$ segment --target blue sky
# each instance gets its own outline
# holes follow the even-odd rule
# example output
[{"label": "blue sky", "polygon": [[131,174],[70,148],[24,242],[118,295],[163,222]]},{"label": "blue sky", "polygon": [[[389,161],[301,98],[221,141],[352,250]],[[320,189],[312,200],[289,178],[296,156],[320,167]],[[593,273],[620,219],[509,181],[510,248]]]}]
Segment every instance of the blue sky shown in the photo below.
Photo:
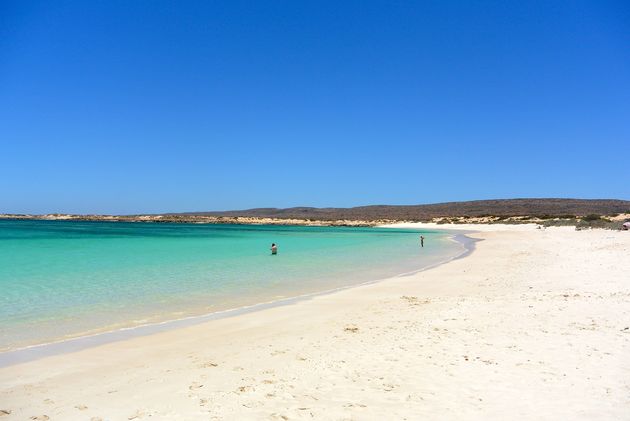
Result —
[{"label": "blue sky", "polygon": [[630,198],[630,3],[623,1],[453,1],[449,2],[299,1],[244,2],[238,1],[123,1],[2,1],[0,5],[0,212],[136,213],[297,206],[352,206],[370,204],[410,204],[493,198],[534,197]]}]

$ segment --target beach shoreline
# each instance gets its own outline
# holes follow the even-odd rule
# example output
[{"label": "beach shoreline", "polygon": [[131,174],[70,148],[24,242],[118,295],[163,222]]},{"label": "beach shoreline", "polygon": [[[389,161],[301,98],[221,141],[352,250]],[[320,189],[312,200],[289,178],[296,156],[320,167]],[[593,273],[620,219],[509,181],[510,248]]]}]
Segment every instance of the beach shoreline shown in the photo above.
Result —
[{"label": "beach shoreline", "polygon": [[76,336],[46,343],[31,345],[7,351],[0,352],[0,368],[36,360],[41,358],[68,353],[75,352],[92,347],[172,330],[220,319],[250,313],[281,306],[286,306],[303,301],[349,289],[380,282],[386,282],[391,279],[415,274],[466,256],[474,250],[475,240],[464,235],[464,231],[452,230],[450,236],[452,240],[459,243],[463,248],[461,252],[436,263],[429,263],[425,266],[389,277],[371,280],[320,291],[292,296],[271,301],[260,302],[196,315],[119,328],[112,330],[105,330],[91,334]]},{"label": "beach shoreline", "polygon": [[[439,231],[422,231],[431,238],[433,247],[420,251],[415,230],[400,230],[365,228],[166,224],[41,221],[12,222],[0,221],[0,285],[4,291],[0,316],[5,322],[0,332],[0,366],[8,351],[80,337],[227,311],[386,278],[442,261],[459,252],[461,245],[447,239],[451,234]],[[268,240],[281,240],[280,258],[269,258]]]},{"label": "beach shoreline", "polygon": [[235,316],[0,368],[0,409],[8,412],[4,419],[25,419],[44,415],[52,419],[275,419],[569,419],[624,419],[630,411],[630,365],[625,357],[630,351],[630,281],[622,264],[630,249],[630,235],[618,231],[526,228],[506,229],[477,227],[475,253],[421,272],[348,289],[283,306]]}]

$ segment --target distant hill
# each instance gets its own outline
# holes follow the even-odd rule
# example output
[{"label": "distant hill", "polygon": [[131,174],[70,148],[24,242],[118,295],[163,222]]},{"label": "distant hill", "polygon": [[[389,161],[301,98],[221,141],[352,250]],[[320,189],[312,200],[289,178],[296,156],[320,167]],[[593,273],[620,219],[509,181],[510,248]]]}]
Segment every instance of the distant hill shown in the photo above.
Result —
[{"label": "distant hill", "polygon": [[609,199],[570,199],[549,198],[545,199],[512,199],[484,200],[418,205],[377,205],[348,208],[326,208],[298,207],[282,209],[276,208],[263,208],[218,212],[194,212],[166,214],[167,215],[234,217],[283,218],[308,219],[325,221],[330,220],[426,220],[439,217],[474,217],[491,215],[496,216],[533,216],[537,217],[564,216],[583,216],[591,214],[608,215],[620,213],[630,213],[630,201]]}]

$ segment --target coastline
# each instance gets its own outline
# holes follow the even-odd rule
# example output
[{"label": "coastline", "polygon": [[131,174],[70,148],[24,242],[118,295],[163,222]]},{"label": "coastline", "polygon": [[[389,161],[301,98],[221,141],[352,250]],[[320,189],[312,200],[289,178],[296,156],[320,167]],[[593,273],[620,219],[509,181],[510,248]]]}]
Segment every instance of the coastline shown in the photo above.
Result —
[{"label": "coastline", "polygon": [[[44,214],[0,213],[0,219],[70,220],[91,221],[166,222],[266,224],[334,226],[371,226],[396,223],[402,221],[429,221],[439,223],[470,223],[479,224],[502,223],[519,224],[524,222],[562,224],[582,224],[586,226],[600,225],[617,228],[617,226],[605,223],[591,224],[593,215],[602,215],[609,222],[619,219],[630,219],[630,201],[606,199],[521,198],[519,199],[503,199],[481,200],[413,205],[372,205],[347,208],[318,208],[305,206],[288,208],[259,208],[238,210],[139,214],[127,215],[52,213]],[[588,223],[584,224],[584,218]]]},{"label": "coastline", "polygon": [[630,409],[626,391],[630,389],[630,364],[625,357],[630,351],[630,281],[622,263],[630,248],[628,233],[598,230],[578,231],[570,229],[482,230],[470,236],[480,240],[473,254],[421,272],[319,296],[287,306],[281,306],[45,358],[0,369],[0,401],[7,420],[46,416],[52,419],[258,419],[530,419],[624,419]]},{"label": "coastline", "polygon": [[8,351],[0,352],[0,368],[36,360],[42,358],[75,352],[85,349],[110,343],[182,328],[220,319],[237,316],[281,306],[286,306],[303,301],[349,289],[411,275],[445,264],[455,259],[463,258],[473,252],[476,240],[468,237],[459,231],[451,233],[450,240],[460,243],[464,250],[457,254],[437,263],[431,263],[423,267],[386,278],[371,280],[321,291],[283,298],[276,300],[251,304],[238,307],[215,311],[208,313],[114,329],[40,344],[31,345]]},{"label": "coastline", "polygon": [[380,225],[395,223],[395,220],[389,219],[364,220],[360,219],[332,219],[328,220],[320,219],[287,218],[265,217],[231,216],[180,215],[103,215],[52,214],[42,215],[18,214],[0,214],[0,220],[35,221],[62,221],[140,223],[176,223],[212,224],[251,225],[271,225],[348,227],[372,227]]}]

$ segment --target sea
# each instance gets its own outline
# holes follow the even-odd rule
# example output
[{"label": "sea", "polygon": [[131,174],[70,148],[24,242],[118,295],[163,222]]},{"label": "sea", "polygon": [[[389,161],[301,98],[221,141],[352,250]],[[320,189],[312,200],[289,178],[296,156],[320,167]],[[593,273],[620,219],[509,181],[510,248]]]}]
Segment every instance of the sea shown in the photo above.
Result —
[{"label": "sea", "polygon": [[[449,233],[433,230],[378,228],[164,223],[79,221],[0,220],[0,353],[7,352],[120,330],[132,330],[137,327],[226,313],[231,310],[285,302],[356,285],[412,273],[457,257],[466,251],[465,244]],[[272,242],[278,245],[278,254],[272,255],[270,249]],[[420,235],[425,236],[424,247],[420,247]]]}]

